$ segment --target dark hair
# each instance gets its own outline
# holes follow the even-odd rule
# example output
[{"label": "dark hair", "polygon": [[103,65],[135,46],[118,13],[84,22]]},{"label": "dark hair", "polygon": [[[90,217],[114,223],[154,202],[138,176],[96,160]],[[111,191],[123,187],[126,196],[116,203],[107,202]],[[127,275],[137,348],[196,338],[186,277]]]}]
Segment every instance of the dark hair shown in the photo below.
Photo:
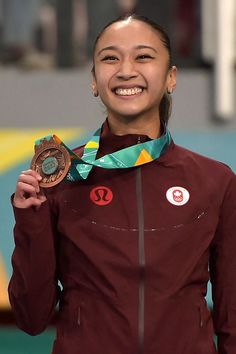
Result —
[{"label": "dark hair", "polygon": [[[94,56],[97,44],[99,40],[107,28],[116,23],[121,21],[125,21],[130,18],[132,20],[136,20],[145,23],[158,32],[161,40],[164,46],[167,50],[169,58],[169,62],[168,64],[169,70],[172,66],[172,53],[170,39],[166,31],[160,25],[146,17],[141,15],[136,14],[127,15],[121,16],[114,20],[108,23],[101,31],[98,35],[94,43],[93,50],[93,62],[92,73],[95,74]],[[167,125],[171,112],[172,104],[172,100],[170,94],[165,93],[161,100],[159,109],[160,115],[160,119]]]}]

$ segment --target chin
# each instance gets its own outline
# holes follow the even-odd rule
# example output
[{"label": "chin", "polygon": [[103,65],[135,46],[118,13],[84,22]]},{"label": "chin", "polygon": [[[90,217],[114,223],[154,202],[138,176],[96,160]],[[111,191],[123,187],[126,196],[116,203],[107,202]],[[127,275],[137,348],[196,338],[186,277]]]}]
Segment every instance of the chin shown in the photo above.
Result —
[{"label": "chin", "polygon": [[135,119],[142,115],[142,113],[140,112],[118,112],[114,115],[116,116],[125,117],[123,118],[131,119]]},{"label": "chin", "polygon": [[137,118],[141,116],[143,116],[143,110],[132,109],[126,110],[128,109],[124,110],[126,109],[123,110],[113,111],[113,114],[117,116],[121,116],[128,119],[133,119]]}]

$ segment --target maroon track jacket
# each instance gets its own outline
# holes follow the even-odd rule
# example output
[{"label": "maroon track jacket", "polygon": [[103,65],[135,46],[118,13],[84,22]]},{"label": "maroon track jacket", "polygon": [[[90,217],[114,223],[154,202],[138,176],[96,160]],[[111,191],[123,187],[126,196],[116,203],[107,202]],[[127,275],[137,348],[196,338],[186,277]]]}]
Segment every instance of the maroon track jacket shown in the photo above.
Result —
[{"label": "maroon track jacket", "polygon": [[[9,287],[9,295],[19,328],[33,335],[43,332],[49,321],[59,300],[59,316],[57,326],[57,336],[53,348],[53,354],[216,354],[213,336],[215,332],[218,337],[218,354],[236,354],[236,176],[227,166],[177,146],[172,142],[166,152],[156,161],[135,168],[112,170],[94,168],[86,181],[69,183],[63,182],[47,191],[47,201],[38,209],[14,209],[16,222],[15,231],[15,249],[13,255],[13,273]],[[113,136],[105,123],[101,139],[100,156],[136,143],[139,137],[142,142],[149,139],[145,136],[130,135],[122,136]],[[208,279],[212,279],[214,310],[212,316],[206,304],[205,298]],[[58,287],[58,279],[62,286]]]}]

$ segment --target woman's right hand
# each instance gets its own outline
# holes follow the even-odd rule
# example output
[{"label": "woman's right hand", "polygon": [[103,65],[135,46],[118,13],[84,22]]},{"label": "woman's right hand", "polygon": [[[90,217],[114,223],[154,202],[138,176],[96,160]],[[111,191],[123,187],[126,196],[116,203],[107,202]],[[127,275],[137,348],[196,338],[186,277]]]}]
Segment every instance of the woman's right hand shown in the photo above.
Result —
[{"label": "woman's right hand", "polygon": [[43,192],[40,188],[39,183],[41,181],[42,177],[35,171],[31,170],[26,170],[28,171],[22,171],[22,172],[19,177],[17,182],[15,194],[14,193],[13,205],[18,208],[28,208],[33,206],[39,208],[44,201],[46,201],[46,197]]}]

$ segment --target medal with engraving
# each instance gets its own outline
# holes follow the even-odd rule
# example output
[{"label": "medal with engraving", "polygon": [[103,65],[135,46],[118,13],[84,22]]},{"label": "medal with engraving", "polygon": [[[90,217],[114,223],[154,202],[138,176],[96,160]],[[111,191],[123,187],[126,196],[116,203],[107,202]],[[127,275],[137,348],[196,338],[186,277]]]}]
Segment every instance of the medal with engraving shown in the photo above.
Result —
[{"label": "medal with engraving", "polygon": [[68,151],[64,146],[57,143],[51,135],[48,141],[47,137],[41,140],[39,144],[35,146],[35,154],[31,162],[31,169],[36,171],[41,175],[42,179],[39,183],[40,187],[47,188],[54,186],[62,181],[66,176],[71,166],[71,162],[70,155]]},{"label": "medal with engraving", "polygon": [[107,169],[115,169],[136,167],[153,161],[163,154],[166,149],[172,141],[169,131],[166,129],[164,134],[159,138],[147,141],[143,143],[139,143],[103,156],[97,159],[97,154],[100,142],[101,128],[99,128],[90,140],[85,144],[81,158],[65,145],[58,136],[54,135],[48,136],[36,141],[35,148],[36,152],[31,164],[31,168],[37,171],[43,178],[39,185],[45,188],[54,186],[63,180],[70,182],[86,180],[93,167],[97,167]]}]

